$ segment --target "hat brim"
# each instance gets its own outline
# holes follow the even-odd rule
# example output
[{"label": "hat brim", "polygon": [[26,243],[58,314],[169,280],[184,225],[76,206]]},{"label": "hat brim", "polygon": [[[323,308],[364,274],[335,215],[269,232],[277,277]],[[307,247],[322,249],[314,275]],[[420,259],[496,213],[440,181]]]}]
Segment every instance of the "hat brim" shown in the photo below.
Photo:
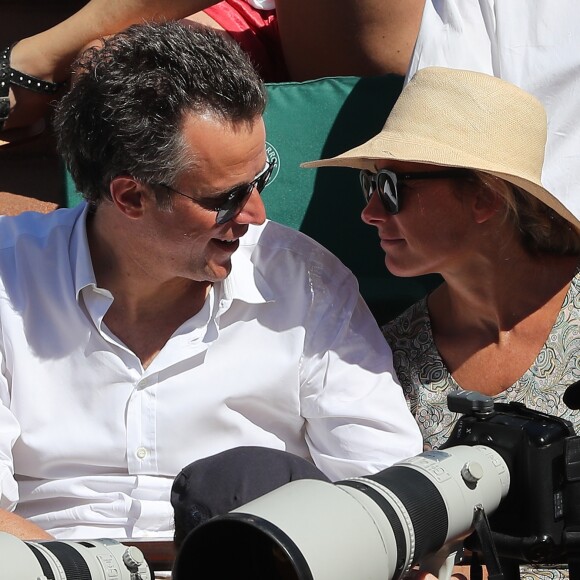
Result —
[{"label": "hat brim", "polygon": [[444,146],[440,143],[424,143],[385,138],[385,135],[379,134],[367,142],[335,157],[305,162],[299,165],[304,168],[315,168],[328,166],[347,167],[374,170],[377,161],[390,160],[478,170],[503,179],[523,189],[547,205],[580,230],[580,220],[569,210],[551,193],[535,180],[519,175],[514,175],[508,171],[500,171],[496,163],[494,167],[486,166],[480,157],[471,157],[464,151],[454,151],[450,146]]}]

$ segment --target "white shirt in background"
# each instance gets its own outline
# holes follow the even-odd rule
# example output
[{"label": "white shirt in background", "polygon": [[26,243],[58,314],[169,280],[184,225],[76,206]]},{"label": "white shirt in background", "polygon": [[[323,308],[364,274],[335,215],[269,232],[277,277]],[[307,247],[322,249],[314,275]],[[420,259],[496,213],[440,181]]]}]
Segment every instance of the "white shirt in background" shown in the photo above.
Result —
[{"label": "white shirt in background", "polygon": [[548,138],[545,163],[542,179],[545,186],[575,215],[580,218],[580,91],[580,1],[570,0],[427,0],[419,34],[408,74],[409,78],[419,69],[429,66],[440,66],[478,71],[494,75],[514,84],[536,96],[544,104],[548,119]]}]

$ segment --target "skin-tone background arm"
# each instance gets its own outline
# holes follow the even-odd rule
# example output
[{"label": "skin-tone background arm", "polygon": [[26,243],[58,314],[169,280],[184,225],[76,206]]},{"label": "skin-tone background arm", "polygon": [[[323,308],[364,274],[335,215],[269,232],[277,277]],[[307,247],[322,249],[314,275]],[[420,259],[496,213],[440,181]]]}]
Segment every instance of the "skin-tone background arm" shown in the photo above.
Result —
[{"label": "skin-tone background arm", "polygon": [[62,80],[68,78],[70,65],[82,48],[96,39],[117,32],[132,24],[142,21],[155,21],[179,19],[215,4],[214,0],[90,0],[85,6],[65,20],[51,28],[38,34],[20,41],[12,55],[12,67],[49,80]]},{"label": "skin-tone background arm", "polygon": [[425,0],[320,0],[276,0],[276,6],[282,47],[291,79],[297,81],[327,76],[351,75],[368,76],[390,73],[405,75],[418,32]]},{"label": "skin-tone background arm", "polygon": [[11,534],[23,540],[55,539],[53,537],[41,528],[29,521],[11,512],[1,509],[0,510],[0,530]]},{"label": "skin-tone background arm", "polygon": [[[343,74],[372,75],[387,72],[405,74],[418,31],[425,0],[346,0],[340,3],[340,10],[334,0],[277,0],[276,4],[282,45],[293,80]],[[48,80],[62,80],[67,77],[70,64],[81,49],[94,40],[116,32],[134,23],[146,20],[151,21],[180,19],[214,5],[216,0],[90,0],[84,7],[64,21],[45,31],[21,41],[21,46],[13,51],[12,66]]]},{"label": "skin-tone background arm", "polygon": [[[59,82],[69,79],[71,65],[81,51],[96,40],[119,31],[132,24],[144,21],[158,21],[179,19],[212,5],[215,0],[90,0],[85,6],[65,20],[46,30],[28,38],[21,39],[12,50],[10,61],[13,68],[47,81]],[[11,90],[12,109],[4,127],[6,129],[29,126],[45,116],[50,98],[12,85]]]},{"label": "skin-tone background arm", "polygon": [[[329,76],[351,75],[368,76],[390,73],[405,75],[420,25],[425,0],[341,0],[339,10],[334,0],[277,0],[276,5],[281,43],[291,80],[298,81]],[[216,0],[90,0],[76,13],[49,29],[20,41],[12,50],[11,64],[13,68],[48,81],[63,81],[69,77],[71,64],[82,49],[100,38],[117,32],[134,23],[145,21],[178,20],[197,13],[193,20],[212,25],[213,21],[200,11],[216,3]],[[12,109],[4,129],[29,126],[46,114],[48,101],[46,97],[18,87],[11,87]]]}]

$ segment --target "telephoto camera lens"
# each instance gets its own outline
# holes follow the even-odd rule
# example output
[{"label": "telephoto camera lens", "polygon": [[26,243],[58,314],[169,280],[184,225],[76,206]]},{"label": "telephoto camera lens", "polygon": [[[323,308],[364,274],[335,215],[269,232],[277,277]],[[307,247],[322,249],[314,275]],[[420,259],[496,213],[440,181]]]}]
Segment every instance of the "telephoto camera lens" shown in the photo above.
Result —
[{"label": "telephoto camera lens", "polygon": [[153,576],[141,551],[134,546],[128,547],[115,540],[109,539],[78,541],[23,541],[7,533],[0,532],[0,577],[4,580],[152,580]]},{"label": "telephoto camera lens", "polygon": [[185,539],[177,556],[173,572],[173,580],[235,579],[240,580],[383,580],[402,577],[414,564],[431,560],[437,571],[453,548],[472,531],[476,510],[483,508],[487,514],[496,509],[509,490],[510,476],[506,463],[498,453],[489,447],[460,445],[449,449],[427,452],[405,460],[375,475],[344,480],[336,483],[306,479],[293,481],[225,515],[216,517],[194,529]]}]

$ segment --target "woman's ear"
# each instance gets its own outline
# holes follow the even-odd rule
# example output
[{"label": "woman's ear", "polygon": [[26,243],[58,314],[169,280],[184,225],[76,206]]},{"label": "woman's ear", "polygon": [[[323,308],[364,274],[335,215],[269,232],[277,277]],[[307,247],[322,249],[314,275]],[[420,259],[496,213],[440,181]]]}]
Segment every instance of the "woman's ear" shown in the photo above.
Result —
[{"label": "woman's ear", "polygon": [[111,180],[110,185],[110,193],[113,203],[117,208],[121,212],[128,217],[135,219],[141,217],[144,209],[144,204],[146,196],[143,185],[132,177],[128,176],[118,176]]},{"label": "woman's ear", "polygon": [[479,224],[484,223],[499,213],[505,205],[505,202],[499,194],[483,186],[479,187],[472,200],[472,210],[475,222]]}]

